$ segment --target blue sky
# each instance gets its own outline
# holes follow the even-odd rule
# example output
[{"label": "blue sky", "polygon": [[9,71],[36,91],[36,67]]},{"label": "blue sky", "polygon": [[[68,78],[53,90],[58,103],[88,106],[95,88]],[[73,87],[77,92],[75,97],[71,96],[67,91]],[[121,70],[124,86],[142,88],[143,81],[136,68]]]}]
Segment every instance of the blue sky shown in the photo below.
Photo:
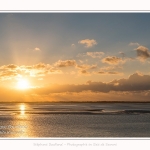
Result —
[{"label": "blue sky", "polygon": [[[38,14],[32,14],[28,13],[24,14],[21,13],[17,14],[9,14],[0,14],[1,23],[0,26],[0,33],[1,31],[0,41],[1,55],[9,59],[13,48],[18,52],[24,53],[28,49],[34,49],[34,47],[39,47],[42,51],[42,58],[40,59],[47,61],[47,55],[51,55],[54,57],[61,57],[65,53],[66,57],[75,57],[79,53],[85,52],[89,50],[85,49],[80,45],[78,45],[78,41],[84,39],[95,39],[99,43],[95,47],[90,49],[90,51],[103,51],[107,53],[112,53],[116,54],[120,51],[124,51],[133,57],[132,48],[127,46],[131,42],[137,42],[142,45],[149,47],[149,42],[150,28],[149,30],[150,19],[149,14],[125,13],[96,13],[70,13],[44,14],[46,13]],[[79,48],[75,50],[70,49],[71,44],[74,44]]]}]

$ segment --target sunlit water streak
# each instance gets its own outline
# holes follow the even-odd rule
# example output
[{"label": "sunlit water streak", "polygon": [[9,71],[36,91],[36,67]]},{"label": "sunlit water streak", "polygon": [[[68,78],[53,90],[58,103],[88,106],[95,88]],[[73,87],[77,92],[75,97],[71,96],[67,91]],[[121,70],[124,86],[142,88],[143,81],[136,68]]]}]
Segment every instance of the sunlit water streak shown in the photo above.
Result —
[{"label": "sunlit water streak", "polygon": [[0,103],[0,137],[18,137],[22,138],[35,137],[150,137],[150,107],[149,103]]}]

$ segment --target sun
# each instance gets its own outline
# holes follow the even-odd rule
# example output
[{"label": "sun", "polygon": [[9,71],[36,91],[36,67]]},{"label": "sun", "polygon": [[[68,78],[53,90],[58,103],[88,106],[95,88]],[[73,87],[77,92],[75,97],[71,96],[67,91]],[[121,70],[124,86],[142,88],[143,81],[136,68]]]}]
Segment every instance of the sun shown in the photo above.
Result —
[{"label": "sun", "polygon": [[23,89],[22,90],[30,88],[29,83],[30,82],[26,79],[21,79],[19,80],[18,80],[17,84],[17,88],[19,89]]}]

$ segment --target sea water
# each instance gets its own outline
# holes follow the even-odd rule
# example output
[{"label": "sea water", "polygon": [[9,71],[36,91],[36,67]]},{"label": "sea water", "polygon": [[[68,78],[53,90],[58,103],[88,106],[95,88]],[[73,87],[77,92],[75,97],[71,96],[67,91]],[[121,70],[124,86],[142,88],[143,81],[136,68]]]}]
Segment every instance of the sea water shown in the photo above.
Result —
[{"label": "sea water", "polygon": [[37,138],[60,137],[121,137],[150,137],[150,103],[0,103],[0,137],[9,138]]}]

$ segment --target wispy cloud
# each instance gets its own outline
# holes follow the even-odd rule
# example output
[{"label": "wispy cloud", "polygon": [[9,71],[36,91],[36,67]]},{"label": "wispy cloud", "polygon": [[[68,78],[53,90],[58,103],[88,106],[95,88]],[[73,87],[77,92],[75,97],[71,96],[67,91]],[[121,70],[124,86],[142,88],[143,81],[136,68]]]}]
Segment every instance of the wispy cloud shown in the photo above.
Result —
[{"label": "wispy cloud", "polygon": [[97,65],[91,65],[83,64],[81,65],[77,65],[76,68],[83,69],[87,69],[85,70],[89,69],[93,69],[97,68]]},{"label": "wispy cloud", "polygon": [[118,66],[114,65],[116,66],[105,66],[100,68],[100,71],[112,71],[113,70],[114,71],[116,69],[122,69],[122,66]]},{"label": "wispy cloud", "polygon": [[125,53],[124,52],[120,52],[118,53],[122,56],[120,57],[125,57]]},{"label": "wispy cloud", "polygon": [[40,48],[37,47],[33,50],[37,51],[40,51]]},{"label": "wispy cloud", "polygon": [[98,71],[100,72],[96,72],[96,74],[103,75],[123,75],[123,73],[114,71],[104,72],[106,71]]},{"label": "wispy cloud", "polygon": [[126,61],[121,58],[114,56],[109,56],[107,57],[102,59],[102,62],[105,63],[112,65],[116,65],[120,63],[124,63]]},{"label": "wispy cloud", "polygon": [[104,54],[104,52],[87,52],[86,55],[91,57],[94,58],[101,58]]},{"label": "wispy cloud", "polygon": [[86,48],[89,48],[95,46],[93,45],[97,45],[97,44],[96,40],[92,39],[91,40],[89,39],[86,39],[78,41],[78,43],[85,45]]},{"label": "wispy cloud", "polygon": [[71,44],[71,47],[75,47],[75,44]]},{"label": "wispy cloud", "polygon": [[131,42],[130,41],[129,46],[139,46],[140,44],[136,42]]},{"label": "wispy cloud", "polygon": [[88,71],[98,68],[97,67],[97,65],[91,65],[83,64],[81,65],[76,65],[76,68],[79,69],[79,74],[86,75],[90,75],[93,74]]},{"label": "wispy cloud", "polygon": [[60,60],[56,62],[55,65],[55,66],[60,67],[65,67],[72,66],[76,66],[76,61],[74,60],[66,60],[62,61],[64,60]]},{"label": "wispy cloud", "polygon": [[90,71],[89,73],[87,70],[81,69],[83,70],[79,70],[79,74],[86,75],[90,75]]}]

